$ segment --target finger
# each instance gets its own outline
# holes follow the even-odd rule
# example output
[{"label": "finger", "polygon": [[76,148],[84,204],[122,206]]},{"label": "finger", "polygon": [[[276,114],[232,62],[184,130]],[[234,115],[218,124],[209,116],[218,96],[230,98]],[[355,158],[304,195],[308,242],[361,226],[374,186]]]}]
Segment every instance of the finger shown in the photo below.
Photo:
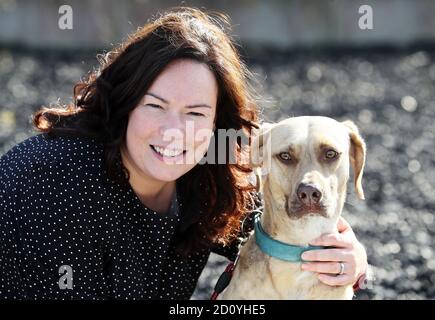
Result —
[{"label": "finger", "polygon": [[330,286],[341,286],[353,284],[353,280],[352,277],[346,274],[335,276],[330,275],[326,274],[318,274],[318,279],[322,282]]},{"label": "finger", "polygon": [[341,233],[346,231],[351,230],[351,226],[349,224],[344,218],[340,216],[337,225],[338,231]]},{"label": "finger", "polygon": [[340,248],[346,248],[351,247],[351,242],[349,238],[344,235],[339,234],[335,233],[330,233],[332,234],[326,234],[310,242],[311,245],[326,246],[328,246]]},{"label": "finger", "polygon": [[304,252],[301,256],[303,260],[308,261],[328,261],[330,262],[335,261],[339,262],[346,261],[349,259],[349,253],[347,250],[339,249],[324,249],[322,250],[312,250]]},{"label": "finger", "polygon": [[[341,272],[340,263],[336,262],[311,262],[309,263],[303,263],[301,267],[303,269],[302,270],[315,272],[325,274],[332,274],[336,275]],[[347,271],[345,270],[344,269],[343,274]],[[346,270],[346,265],[345,268]]]}]

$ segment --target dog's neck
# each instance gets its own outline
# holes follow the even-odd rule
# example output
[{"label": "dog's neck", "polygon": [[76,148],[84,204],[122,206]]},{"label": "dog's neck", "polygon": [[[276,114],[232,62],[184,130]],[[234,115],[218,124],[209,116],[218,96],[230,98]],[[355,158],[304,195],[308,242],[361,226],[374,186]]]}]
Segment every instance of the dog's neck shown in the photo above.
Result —
[{"label": "dog's neck", "polygon": [[[292,245],[305,246],[311,241],[323,234],[337,232],[337,223],[339,215],[334,218],[329,217],[327,218],[317,215],[309,215],[295,219],[290,218],[287,214],[284,207],[279,205],[279,199],[277,199],[268,194],[268,190],[264,189],[264,210],[261,219],[261,223],[265,232],[275,239]],[[276,201],[271,201],[271,199],[278,200]],[[336,208],[340,210],[342,208]]]}]

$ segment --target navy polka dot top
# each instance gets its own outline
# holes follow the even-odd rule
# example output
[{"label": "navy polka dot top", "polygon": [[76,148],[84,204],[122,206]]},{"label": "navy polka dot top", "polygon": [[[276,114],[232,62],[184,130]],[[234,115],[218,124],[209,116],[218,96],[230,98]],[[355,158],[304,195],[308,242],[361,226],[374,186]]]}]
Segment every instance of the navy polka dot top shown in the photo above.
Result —
[{"label": "navy polka dot top", "polygon": [[[142,204],[129,185],[122,187],[105,176],[102,146],[91,138],[67,137],[50,138],[45,134],[38,134],[17,145],[0,158],[0,299],[189,299],[193,293],[199,277],[209,257],[210,250],[203,250],[184,259],[170,246],[180,221],[180,200],[176,195],[172,200],[169,214],[163,215],[155,212]],[[217,248],[213,251],[234,260],[236,246]]]}]

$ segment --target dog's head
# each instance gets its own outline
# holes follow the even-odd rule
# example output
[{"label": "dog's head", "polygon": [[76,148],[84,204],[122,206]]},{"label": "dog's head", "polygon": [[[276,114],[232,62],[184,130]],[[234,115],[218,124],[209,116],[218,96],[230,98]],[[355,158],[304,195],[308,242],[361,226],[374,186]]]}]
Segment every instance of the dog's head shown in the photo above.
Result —
[{"label": "dog's head", "polygon": [[273,206],[286,213],[290,219],[298,219],[308,216],[321,216],[327,218],[338,218],[343,207],[346,195],[346,185],[349,178],[349,167],[353,166],[355,189],[359,198],[364,199],[362,184],[362,178],[366,152],[366,147],[355,124],[351,121],[339,122],[333,119],[325,117],[295,117],[287,119],[275,124],[264,124],[253,141],[251,147],[251,162],[254,167],[261,167],[262,175],[262,187],[265,194],[265,201],[274,201]]}]

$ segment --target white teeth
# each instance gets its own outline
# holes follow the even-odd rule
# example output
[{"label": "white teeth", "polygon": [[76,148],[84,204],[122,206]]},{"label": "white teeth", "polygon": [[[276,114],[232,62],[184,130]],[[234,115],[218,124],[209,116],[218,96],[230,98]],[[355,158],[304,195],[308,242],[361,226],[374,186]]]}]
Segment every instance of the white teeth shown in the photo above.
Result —
[{"label": "white teeth", "polygon": [[159,153],[164,156],[170,157],[174,157],[179,155],[183,153],[183,150],[174,150],[161,148],[157,146],[153,146],[155,150]]}]

